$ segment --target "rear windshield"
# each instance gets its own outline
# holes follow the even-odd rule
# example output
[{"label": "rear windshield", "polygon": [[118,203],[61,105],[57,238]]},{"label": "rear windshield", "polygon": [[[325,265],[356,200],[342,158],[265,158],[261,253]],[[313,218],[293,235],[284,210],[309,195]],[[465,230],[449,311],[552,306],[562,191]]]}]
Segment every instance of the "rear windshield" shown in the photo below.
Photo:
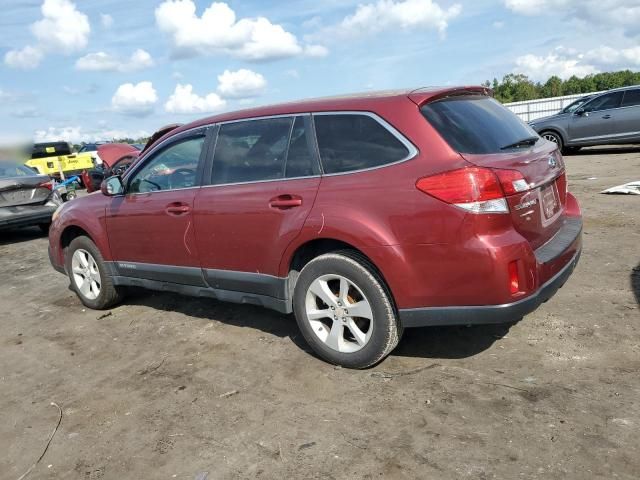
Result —
[{"label": "rear windshield", "polygon": [[38,174],[32,170],[28,167],[24,165],[19,164],[10,162],[2,161],[0,164],[0,178],[10,178],[24,176],[33,176]]},{"label": "rear windshield", "polygon": [[452,97],[426,104],[421,109],[422,114],[447,142],[452,148],[461,153],[478,154],[498,153],[505,152],[504,148],[530,138],[537,137],[536,133],[509,110],[492,98],[478,95],[463,95],[465,96]]}]

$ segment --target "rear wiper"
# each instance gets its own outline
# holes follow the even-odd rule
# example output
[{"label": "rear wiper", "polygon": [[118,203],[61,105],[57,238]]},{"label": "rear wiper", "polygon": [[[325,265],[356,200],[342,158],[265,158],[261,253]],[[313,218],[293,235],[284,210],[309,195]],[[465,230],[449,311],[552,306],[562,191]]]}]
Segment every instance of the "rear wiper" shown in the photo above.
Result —
[{"label": "rear wiper", "polygon": [[517,141],[511,144],[509,144],[500,148],[501,150],[505,150],[513,148],[517,148],[527,146],[532,146],[538,141],[540,137],[538,136],[533,137],[532,135],[532,137],[528,137]]}]

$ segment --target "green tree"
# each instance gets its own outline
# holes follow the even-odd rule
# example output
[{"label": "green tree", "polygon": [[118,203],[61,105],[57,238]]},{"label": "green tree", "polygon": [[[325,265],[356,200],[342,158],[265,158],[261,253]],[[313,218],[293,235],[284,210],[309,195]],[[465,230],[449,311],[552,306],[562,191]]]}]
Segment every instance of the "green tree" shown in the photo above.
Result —
[{"label": "green tree", "polygon": [[513,73],[504,76],[501,82],[494,78],[492,82],[488,80],[482,85],[492,87],[496,99],[504,103],[529,100],[575,94],[582,94],[634,85],[640,85],[640,72],[635,72],[628,70],[613,72],[606,72],[591,74],[581,78],[574,75],[567,80],[563,80],[557,76],[552,76],[543,83],[534,83],[526,75]]}]

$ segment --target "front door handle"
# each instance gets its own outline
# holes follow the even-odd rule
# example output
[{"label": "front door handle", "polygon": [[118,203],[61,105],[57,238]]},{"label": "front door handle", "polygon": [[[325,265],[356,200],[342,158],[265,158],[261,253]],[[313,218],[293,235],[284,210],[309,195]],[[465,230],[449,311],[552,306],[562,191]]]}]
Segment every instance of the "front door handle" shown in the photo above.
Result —
[{"label": "front door handle", "polygon": [[283,195],[279,195],[278,197],[272,198],[269,202],[269,206],[273,208],[280,209],[288,209],[302,205],[302,198],[298,196],[287,194]]},{"label": "front door handle", "polygon": [[177,216],[189,213],[191,210],[190,206],[184,203],[176,202],[177,203],[172,203],[167,206],[165,210],[167,214]]},{"label": "front door handle", "polygon": [[609,114],[604,115],[602,118],[605,119],[610,119],[611,117],[611,115]]}]

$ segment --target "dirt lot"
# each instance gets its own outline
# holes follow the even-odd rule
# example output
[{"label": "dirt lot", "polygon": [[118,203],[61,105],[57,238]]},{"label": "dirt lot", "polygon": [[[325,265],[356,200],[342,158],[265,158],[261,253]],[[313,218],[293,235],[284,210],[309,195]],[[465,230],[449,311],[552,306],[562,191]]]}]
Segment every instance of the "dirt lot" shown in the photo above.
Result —
[{"label": "dirt lot", "polygon": [[585,218],[584,253],[575,274],[554,299],[514,326],[408,330],[396,351],[378,367],[364,371],[338,370],[309,354],[292,318],[257,308],[138,291],[125,304],[105,313],[86,310],[68,289],[68,279],[49,268],[45,240],[36,229],[0,235],[0,479],[16,479],[38,458],[59,416],[51,401],[61,405],[64,417],[46,455],[28,478],[129,479],[205,479],[211,479],[264,478],[371,479],[375,478],[528,479],[640,478],[640,335],[639,320],[640,268],[640,197],[598,195],[602,188],[640,178],[640,149],[591,150],[568,158],[570,188],[582,202]]}]

